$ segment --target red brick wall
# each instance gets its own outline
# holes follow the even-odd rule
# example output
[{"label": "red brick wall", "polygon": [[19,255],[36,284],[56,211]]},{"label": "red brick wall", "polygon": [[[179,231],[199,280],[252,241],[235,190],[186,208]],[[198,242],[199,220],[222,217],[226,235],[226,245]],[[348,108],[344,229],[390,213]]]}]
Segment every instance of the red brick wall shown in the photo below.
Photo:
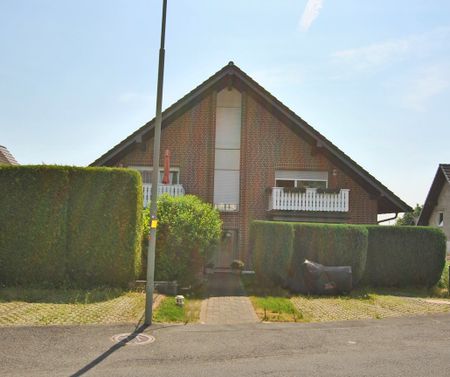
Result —
[{"label": "red brick wall", "polygon": [[[255,219],[267,219],[268,195],[265,189],[275,185],[275,170],[321,170],[329,172],[330,188],[332,184],[332,171],[337,168],[336,187],[350,189],[350,200],[349,223],[377,223],[377,204],[361,186],[320,153],[312,153],[312,146],[302,139],[251,96],[243,93],[241,149],[240,208],[239,213],[223,213],[224,229],[239,229],[240,257],[245,260],[247,254],[250,222]],[[180,168],[180,181],[188,194],[194,194],[209,202],[213,200],[215,116],[215,93],[212,93],[162,130],[161,143],[161,165],[165,149],[169,148],[171,152],[171,166]],[[146,143],[145,151],[139,145],[119,162],[124,166],[139,165],[152,165],[152,149],[153,139]]]}]

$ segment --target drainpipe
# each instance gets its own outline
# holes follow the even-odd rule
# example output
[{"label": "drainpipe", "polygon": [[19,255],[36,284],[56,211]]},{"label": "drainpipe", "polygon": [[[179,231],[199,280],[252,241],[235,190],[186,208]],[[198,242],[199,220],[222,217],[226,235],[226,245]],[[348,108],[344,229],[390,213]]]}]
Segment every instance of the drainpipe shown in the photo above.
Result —
[{"label": "drainpipe", "polygon": [[395,216],[390,218],[385,219],[378,221],[377,220],[377,224],[381,224],[380,223],[389,221],[394,220],[398,217],[398,213],[395,213]]}]

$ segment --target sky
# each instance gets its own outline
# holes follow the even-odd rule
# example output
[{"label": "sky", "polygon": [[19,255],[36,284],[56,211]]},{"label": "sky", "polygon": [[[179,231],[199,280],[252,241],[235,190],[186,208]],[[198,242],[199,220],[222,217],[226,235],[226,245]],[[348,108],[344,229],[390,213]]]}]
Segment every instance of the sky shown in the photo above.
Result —
[{"label": "sky", "polygon": [[[450,163],[450,1],[444,0],[270,0],[168,0],[164,94],[163,108],[167,107],[228,63],[232,61],[409,204],[423,203],[439,163]],[[88,165],[154,116],[162,0],[0,0],[0,145],[5,145],[21,164],[61,164],[84,166]]]}]

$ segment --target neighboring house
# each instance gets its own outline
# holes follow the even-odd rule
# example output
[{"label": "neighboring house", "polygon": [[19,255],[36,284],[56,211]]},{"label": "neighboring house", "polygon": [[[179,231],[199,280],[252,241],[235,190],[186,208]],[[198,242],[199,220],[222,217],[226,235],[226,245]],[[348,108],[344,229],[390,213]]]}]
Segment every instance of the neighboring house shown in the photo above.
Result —
[{"label": "neighboring house", "polygon": [[0,165],[19,165],[18,163],[13,156],[8,150],[6,147],[0,145]]},{"label": "neighboring house", "polygon": [[[220,211],[224,226],[222,242],[216,261],[216,267],[228,267],[231,261],[236,258],[249,262],[249,228],[252,220],[259,219],[293,221],[376,224],[378,214],[411,211],[409,206],[308,124],[274,97],[231,62],[163,112],[161,147],[161,173],[165,149],[171,149],[171,184],[160,187],[161,192],[171,190],[172,195],[194,194],[211,203]],[[153,148],[154,119],[136,131],[91,164],[95,166],[114,166],[134,168],[142,172],[146,202],[149,196]]]},{"label": "neighboring house", "polygon": [[[440,227],[444,232],[448,240],[450,240],[450,164],[440,164],[436,173],[418,221],[417,225],[431,226]],[[447,252],[450,253],[450,242],[447,241]]]}]

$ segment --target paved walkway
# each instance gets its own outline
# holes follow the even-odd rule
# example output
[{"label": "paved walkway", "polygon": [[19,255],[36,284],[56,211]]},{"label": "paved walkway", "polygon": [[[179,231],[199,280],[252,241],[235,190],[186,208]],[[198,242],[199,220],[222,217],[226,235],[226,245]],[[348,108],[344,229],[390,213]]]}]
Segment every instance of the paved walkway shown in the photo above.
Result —
[{"label": "paved walkway", "polygon": [[201,309],[200,318],[201,323],[210,324],[227,324],[254,323],[259,321],[259,320],[248,297],[246,296],[241,284],[239,276],[228,273],[216,273],[210,276],[208,283],[208,292],[209,298],[203,301]]}]

